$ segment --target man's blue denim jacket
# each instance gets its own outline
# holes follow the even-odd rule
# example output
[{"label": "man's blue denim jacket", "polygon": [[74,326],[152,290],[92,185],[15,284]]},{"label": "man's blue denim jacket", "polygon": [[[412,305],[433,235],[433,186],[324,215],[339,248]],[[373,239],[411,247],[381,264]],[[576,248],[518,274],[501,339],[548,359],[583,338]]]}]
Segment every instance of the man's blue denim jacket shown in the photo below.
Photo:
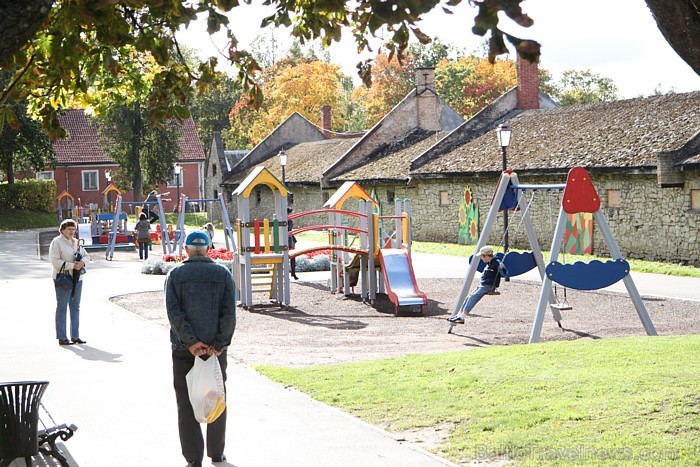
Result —
[{"label": "man's blue denim jacket", "polygon": [[218,350],[224,350],[231,342],[236,322],[236,293],[232,275],[226,267],[216,263],[208,257],[193,256],[174,268],[168,273],[165,283],[165,299],[168,318],[171,326],[170,336],[173,349],[184,346],[189,347],[199,341],[213,346]]}]

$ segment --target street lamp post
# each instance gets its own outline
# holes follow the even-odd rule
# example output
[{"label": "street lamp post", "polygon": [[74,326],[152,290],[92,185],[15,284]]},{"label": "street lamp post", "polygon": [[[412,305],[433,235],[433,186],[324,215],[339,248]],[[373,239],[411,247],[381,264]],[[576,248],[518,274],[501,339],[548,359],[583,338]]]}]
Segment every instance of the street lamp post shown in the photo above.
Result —
[{"label": "street lamp post", "polygon": [[[499,124],[497,131],[498,142],[502,152],[502,169],[505,173],[507,169],[507,148],[510,143],[512,131],[510,126],[506,123]],[[507,209],[503,211],[504,217],[504,233],[503,237],[504,247],[504,253],[507,253],[509,248],[508,227],[508,211]]]},{"label": "street lamp post", "polygon": [[180,211],[180,177],[182,170],[182,168],[177,162],[174,167],[174,172],[176,176],[177,190],[177,197],[176,210],[175,212],[179,213]]},{"label": "street lamp post", "polygon": [[284,150],[280,151],[278,155],[280,163],[282,170],[282,180],[283,184],[286,184],[285,170],[287,162],[287,156],[286,152]]},{"label": "street lamp post", "polygon": [[[107,210],[111,208],[109,201],[109,193],[105,193],[103,197],[103,209]],[[109,169],[105,169],[104,173],[106,181],[108,185],[111,183],[112,177],[111,173]]]}]

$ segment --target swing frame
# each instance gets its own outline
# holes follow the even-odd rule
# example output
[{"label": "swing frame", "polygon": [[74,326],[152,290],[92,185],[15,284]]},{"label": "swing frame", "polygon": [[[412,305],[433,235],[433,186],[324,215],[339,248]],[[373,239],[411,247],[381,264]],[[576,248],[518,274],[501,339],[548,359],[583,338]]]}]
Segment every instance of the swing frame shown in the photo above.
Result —
[{"label": "swing frame", "polygon": [[[615,261],[603,263],[596,260],[589,263],[576,263],[571,270],[580,275],[586,265],[593,266],[599,271],[612,272],[609,276],[617,280],[623,280],[625,286],[646,332],[650,336],[657,335],[656,331],[634,282],[629,273],[629,266],[622,256],[605,216],[600,207],[599,198],[587,172],[582,167],[574,167],[569,171],[557,223],[551,245],[550,257],[548,263],[548,273],[543,276],[540,296],[529,342],[534,343],[539,342],[540,335],[548,300],[551,306],[551,297],[553,293],[554,273],[550,271],[553,266],[562,266],[557,261],[561,243],[565,236],[567,217],[568,213],[587,212],[591,211],[612,256]],[[583,290],[596,290],[601,287],[595,284],[589,287],[571,287]],[[618,270],[622,269],[625,273],[617,279],[614,268]],[[567,286],[560,281],[555,282]]]},{"label": "swing frame", "polygon": [[[525,230],[531,249],[531,253],[541,279],[546,277],[545,266],[540,245],[531,219],[529,215],[529,209],[532,199],[526,204],[523,194],[525,190],[563,190],[566,185],[521,185],[516,173],[510,170],[502,171],[495,193],[491,201],[491,206],[481,233],[478,239],[475,251],[479,251],[487,242],[499,213],[504,210],[520,210],[522,214],[520,225],[524,225]],[[457,315],[470,290],[472,282],[478,269],[480,261],[474,259],[470,263],[459,294],[451,313],[452,318]],[[553,292],[550,291],[549,303],[556,303]],[[515,203],[504,202],[507,195],[509,199],[515,199]],[[452,322],[447,333],[451,333],[454,324]],[[506,259],[509,252],[505,252],[502,262]],[[511,278],[518,275],[510,273]]]}]

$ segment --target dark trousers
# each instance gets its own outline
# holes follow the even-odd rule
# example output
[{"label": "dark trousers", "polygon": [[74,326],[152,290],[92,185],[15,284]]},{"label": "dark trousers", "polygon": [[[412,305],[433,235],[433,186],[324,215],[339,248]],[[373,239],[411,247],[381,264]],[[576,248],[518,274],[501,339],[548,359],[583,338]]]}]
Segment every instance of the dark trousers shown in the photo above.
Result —
[{"label": "dark trousers", "polygon": [[[193,462],[202,461],[204,456],[204,442],[200,425],[194,417],[193,410],[189,400],[187,384],[185,376],[194,365],[194,357],[187,348],[179,348],[172,351],[174,384],[177,404],[179,434],[182,453],[187,462]],[[207,453],[209,457],[219,457],[224,456],[227,410],[224,410],[220,417],[212,423],[207,425],[206,432],[206,441]],[[221,366],[224,382],[228,379],[226,373],[227,365],[227,354],[225,350],[218,358]]]},{"label": "dark trousers", "polygon": [[142,239],[144,240],[138,240],[139,252],[140,259],[148,259],[148,254],[149,250],[150,240],[146,239]]}]

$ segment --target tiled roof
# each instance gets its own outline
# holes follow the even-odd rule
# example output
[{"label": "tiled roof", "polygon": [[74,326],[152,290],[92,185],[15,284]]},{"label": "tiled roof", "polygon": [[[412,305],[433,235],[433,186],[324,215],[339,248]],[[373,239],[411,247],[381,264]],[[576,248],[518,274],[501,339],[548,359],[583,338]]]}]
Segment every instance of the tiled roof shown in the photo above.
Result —
[{"label": "tiled roof", "polygon": [[68,110],[59,114],[59,120],[60,124],[68,133],[68,137],[54,141],[53,146],[56,156],[58,165],[75,164],[110,163],[114,162],[105,155],[100,147],[97,125],[87,116],[83,110]]},{"label": "tiled roof", "polygon": [[[593,168],[655,167],[657,163],[656,153],[677,150],[700,130],[700,91],[688,93],[625,100],[607,103],[561,107],[556,109],[527,111],[508,121],[513,131],[511,144],[507,151],[508,167],[519,171],[581,166]],[[494,171],[501,171],[501,152],[494,130],[483,135],[439,157],[414,171],[413,174],[437,174]]]},{"label": "tiled roof", "polygon": [[[71,109],[61,113],[59,117],[60,124],[68,133],[69,137],[52,142],[58,165],[71,165],[105,163],[113,163],[112,159],[105,155],[100,145],[97,124],[81,109]],[[199,138],[193,121],[191,117],[182,122],[180,129],[180,145],[183,151],[180,160],[193,162],[204,161],[205,157],[203,146]]]},{"label": "tiled roof", "polygon": [[339,181],[397,180],[407,180],[409,176],[409,169],[411,161],[423,153],[447,135],[449,131],[431,132],[423,130],[413,130],[402,139],[391,143],[383,148],[375,154],[370,155],[365,164],[343,174],[333,179]]},{"label": "tiled roof", "polygon": [[202,142],[197,132],[196,127],[192,118],[189,117],[181,122],[180,127],[180,133],[179,144],[183,151],[180,160],[193,162],[205,160],[205,154]]},{"label": "tiled roof", "polygon": [[[285,179],[287,183],[308,183],[319,184],[323,171],[338,159],[357,142],[359,138],[336,138],[325,140],[298,144],[286,150],[287,156],[287,165],[285,169]],[[265,167],[274,175],[281,180],[281,167],[276,153],[261,163]],[[240,184],[254,168],[251,168],[240,173],[233,175],[226,179],[226,184]]]}]

